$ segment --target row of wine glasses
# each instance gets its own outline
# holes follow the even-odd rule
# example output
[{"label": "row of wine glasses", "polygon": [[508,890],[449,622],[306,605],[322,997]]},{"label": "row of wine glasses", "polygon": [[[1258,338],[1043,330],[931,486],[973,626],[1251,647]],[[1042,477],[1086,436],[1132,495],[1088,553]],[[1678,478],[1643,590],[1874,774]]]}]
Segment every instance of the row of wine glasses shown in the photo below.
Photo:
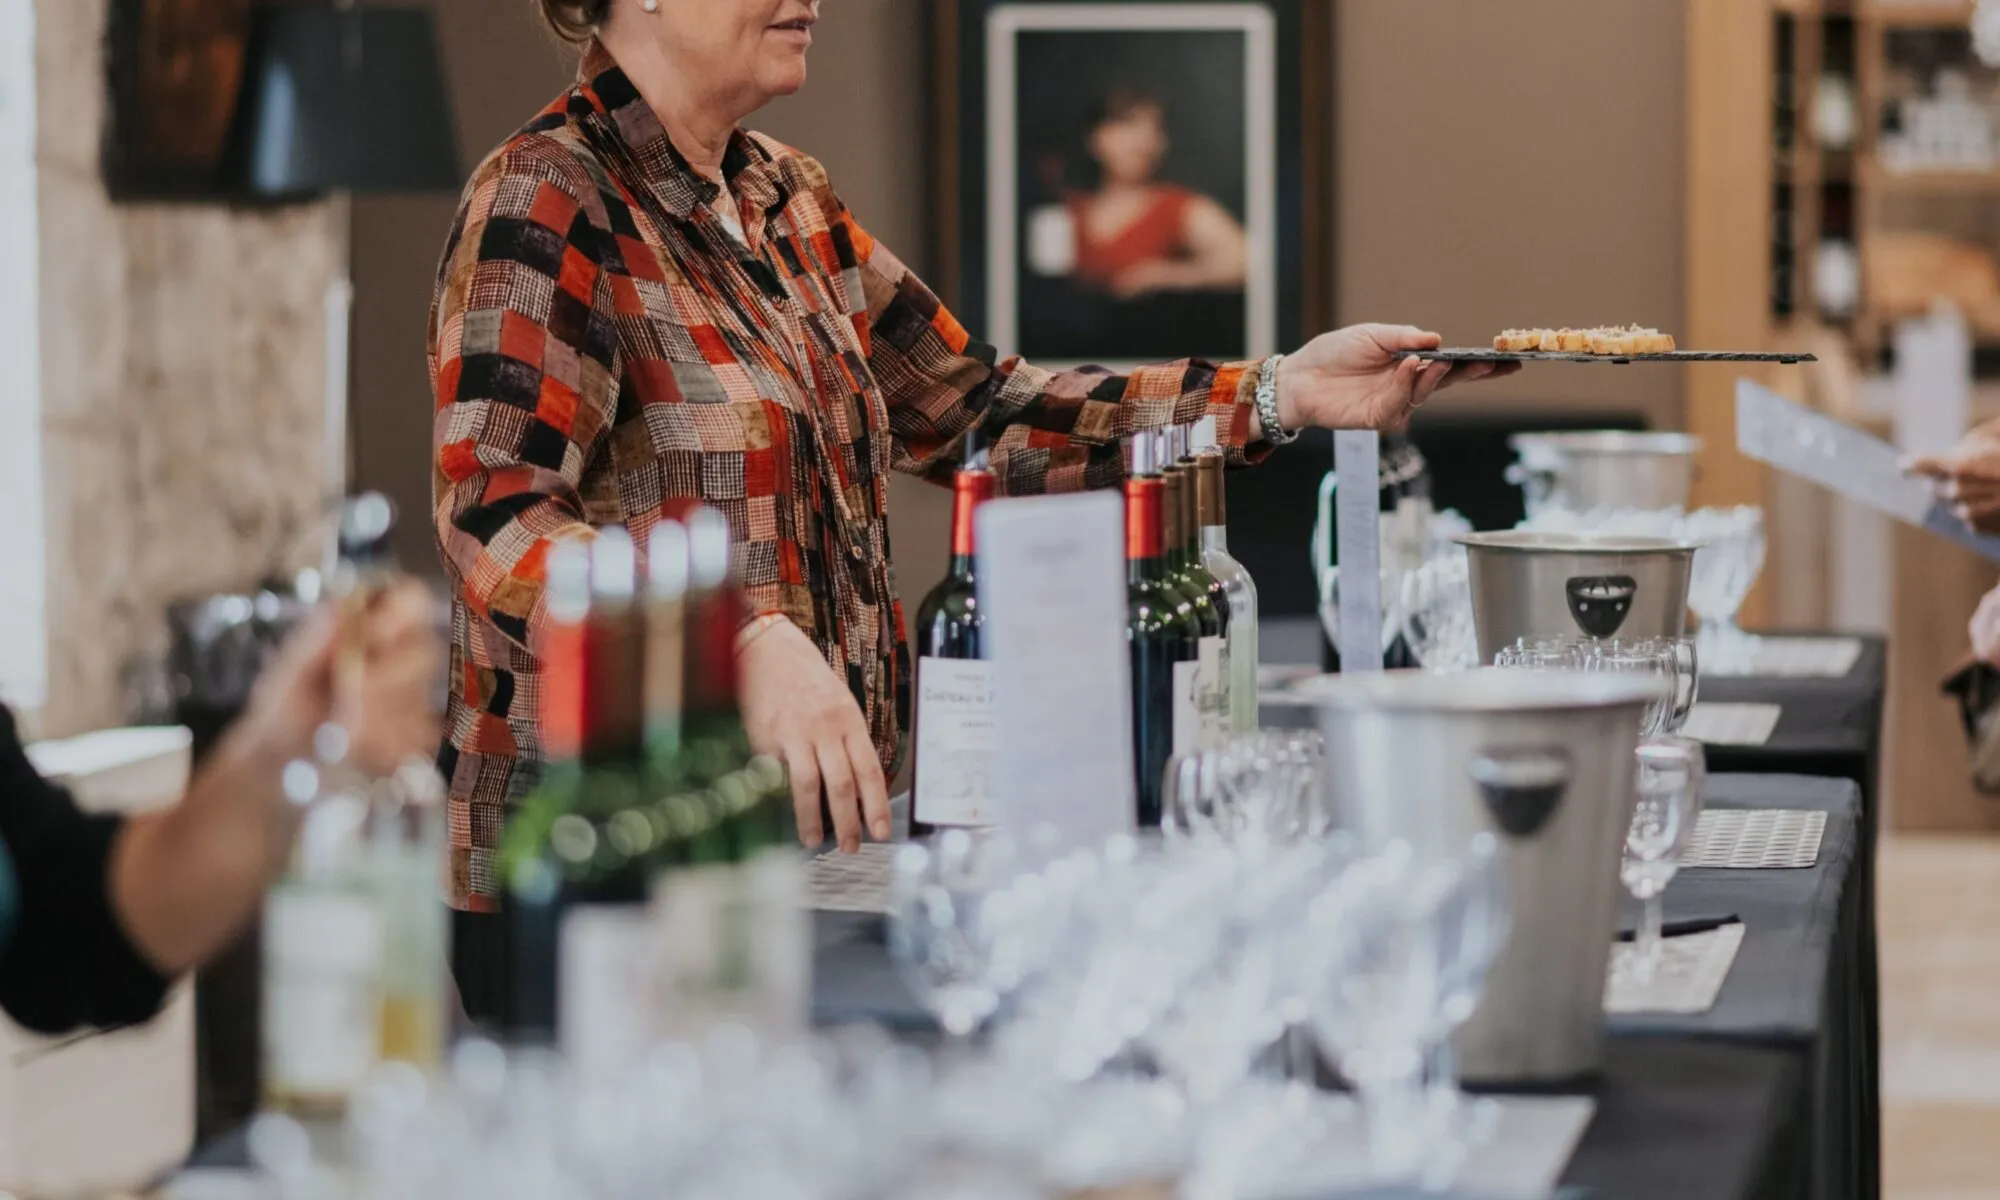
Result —
[{"label": "row of wine glasses", "polygon": [[1598,640],[1575,637],[1521,638],[1497,651],[1493,665],[1501,668],[1638,674],[1659,678],[1668,685],[1661,698],[1642,713],[1641,732],[1645,737],[1677,734],[1685,725],[1699,696],[1700,656],[1695,638],[1685,637]]},{"label": "row of wine glasses", "polygon": [[[949,832],[898,855],[891,948],[907,983],[954,1040],[946,1061],[981,1070],[997,1059],[1013,1074],[1092,1086],[1155,1072],[1167,1083],[1198,1150],[1193,1168],[1223,1195],[1252,1194],[1246,1175],[1273,1170],[1277,1148],[1326,1135],[1325,1112],[1277,1098],[1318,1095],[1261,1075],[1256,1067],[1292,1028],[1309,1030],[1312,1044],[1356,1086],[1368,1132],[1369,1166],[1379,1178],[1413,1178],[1419,1166],[1451,1162],[1470,1129],[1444,1045],[1473,1010],[1508,929],[1505,877],[1498,840],[1482,834],[1457,857],[1427,860],[1399,841],[1363,852],[1315,818],[1291,818],[1290,775],[1312,750],[1266,738],[1188,758],[1191,818],[1163,839],[1119,838],[1099,849],[1040,856],[998,833]],[[968,1053],[969,1034],[989,1020],[986,1059]],[[1244,772],[1261,772],[1263,798],[1240,782]],[[1239,780],[1211,794],[1207,780]]]}]

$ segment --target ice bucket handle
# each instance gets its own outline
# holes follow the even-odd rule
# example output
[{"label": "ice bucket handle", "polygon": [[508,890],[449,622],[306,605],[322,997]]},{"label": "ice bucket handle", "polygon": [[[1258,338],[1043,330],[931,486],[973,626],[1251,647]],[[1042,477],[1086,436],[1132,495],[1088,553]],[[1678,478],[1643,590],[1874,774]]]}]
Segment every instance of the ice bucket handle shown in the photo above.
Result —
[{"label": "ice bucket handle", "polygon": [[1562,802],[1572,778],[1573,768],[1570,752],[1564,747],[1518,747],[1477,750],[1469,758],[1466,771],[1478,788],[1496,827],[1510,839],[1522,840],[1533,836],[1550,820]]}]

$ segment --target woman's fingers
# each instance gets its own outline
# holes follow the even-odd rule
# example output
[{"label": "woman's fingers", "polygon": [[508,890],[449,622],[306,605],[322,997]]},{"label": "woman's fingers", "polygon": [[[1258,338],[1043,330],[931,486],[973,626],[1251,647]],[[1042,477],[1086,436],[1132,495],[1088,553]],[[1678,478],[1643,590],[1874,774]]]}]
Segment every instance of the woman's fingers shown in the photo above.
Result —
[{"label": "woman's fingers", "polygon": [[843,740],[830,739],[817,744],[816,751],[823,787],[832,816],[837,844],[843,852],[852,853],[858,851],[862,842],[861,823],[854,771]]},{"label": "woman's fingers", "polygon": [[807,849],[816,849],[824,843],[826,835],[821,818],[821,779],[815,749],[808,740],[799,739],[786,743],[782,751],[782,758],[787,768],[794,799],[795,821],[800,841]]},{"label": "woman's fingers", "polygon": [[894,833],[886,779],[873,745],[865,729],[858,726],[847,733],[846,744],[849,760],[853,765],[862,814],[870,835],[875,841],[888,841]]},{"label": "woman's fingers", "polygon": [[1453,364],[1446,362],[1431,362],[1423,365],[1416,382],[1412,397],[1411,410],[1422,406],[1442,385],[1453,369]]}]

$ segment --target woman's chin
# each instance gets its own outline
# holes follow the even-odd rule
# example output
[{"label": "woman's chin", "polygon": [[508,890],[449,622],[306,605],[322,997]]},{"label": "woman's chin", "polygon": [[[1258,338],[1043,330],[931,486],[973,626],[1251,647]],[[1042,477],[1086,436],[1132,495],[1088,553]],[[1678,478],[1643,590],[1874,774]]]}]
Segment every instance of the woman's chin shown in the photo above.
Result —
[{"label": "woman's chin", "polygon": [[802,52],[788,61],[770,63],[759,73],[761,89],[771,98],[793,95],[803,88],[808,74],[805,56]]}]

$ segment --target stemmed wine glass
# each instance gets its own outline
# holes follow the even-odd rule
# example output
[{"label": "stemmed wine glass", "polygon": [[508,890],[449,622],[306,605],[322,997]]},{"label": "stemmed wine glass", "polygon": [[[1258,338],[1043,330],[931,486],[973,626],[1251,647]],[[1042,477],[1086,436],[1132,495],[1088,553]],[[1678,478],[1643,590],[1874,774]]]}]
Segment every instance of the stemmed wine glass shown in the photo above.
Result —
[{"label": "stemmed wine glass", "polygon": [[997,1008],[1002,997],[1000,978],[1007,971],[998,922],[991,915],[992,899],[1009,880],[1014,860],[1012,842],[999,832],[952,829],[926,841],[910,843],[899,850],[894,861],[889,944],[893,960],[908,985],[945,1032],[951,1053],[958,1054]]},{"label": "stemmed wine glass", "polygon": [[1477,663],[1477,658],[1467,558],[1463,550],[1453,545],[1403,576],[1401,588],[1402,629],[1413,654],[1424,670],[1441,673],[1463,670]]},{"label": "stemmed wine glass", "polygon": [[1432,1149],[1426,1182],[1447,1187],[1461,1159],[1470,1134],[1461,1092],[1453,1036],[1475,1014],[1489,973],[1511,933],[1512,915],[1503,845],[1491,832],[1476,835],[1439,907],[1438,940],[1440,987],[1426,1071]]},{"label": "stemmed wine glass", "polygon": [[1570,670],[1580,668],[1586,649],[1586,644],[1576,639],[1559,637],[1521,638],[1496,652],[1493,665],[1498,668],[1537,670]]},{"label": "stemmed wine glass", "polygon": [[1705,509],[1689,514],[1680,525],[1683,535],[1701,544],[1695,555],[1689,593],[1689,605],[1701,619],[1699,633],[1704,655],[1714,666],[1738,673],[1747,672],[1758,641],[1737,625],[1737,615],[1764,566],[1767,547],[1762,509],[1751,505],[1726,509]]},{"label": "stemmed wine glass", "polygon": [[1585,671],[1608,672],[1646,676],[1659,680],[1664,686],[1642,712],[1639,732],[1643,738],[1666,734],[1676,712],[1676,661],[1672,651],[1643,641],[1623,642],[1614,640],[1591,644],[1583,653],[1581,664]]},{"label": "stemmed wine glass", "polygon": [[1636,943],[1635,968],[1640,979],[1651,979],[1662,958],[1663,893],[1679,868],[1679,857],[1693,833],[1701,808],[1706,766],[1701,742],[1679,737],[1651,738],[1638,747],[1637,800],[1621,863],[1621,880],[1643,907]]},{"label": "stemmed wine glass", "polygon": [[1418,863],[1408,842],[1395,841],[1376,854],[1355,862],[1313,906],[1311,916],[1320,945],[1319,970],[1323,981],[1312,1002],[1312,1028],[1360,1095],[1372,1172],[1380,1181],[1411,1180],[1420,1166],[1424,1139],[1422,1070],[1442,984],[1437,947],[1442,902],[1454,878],[1451,868]]}]

